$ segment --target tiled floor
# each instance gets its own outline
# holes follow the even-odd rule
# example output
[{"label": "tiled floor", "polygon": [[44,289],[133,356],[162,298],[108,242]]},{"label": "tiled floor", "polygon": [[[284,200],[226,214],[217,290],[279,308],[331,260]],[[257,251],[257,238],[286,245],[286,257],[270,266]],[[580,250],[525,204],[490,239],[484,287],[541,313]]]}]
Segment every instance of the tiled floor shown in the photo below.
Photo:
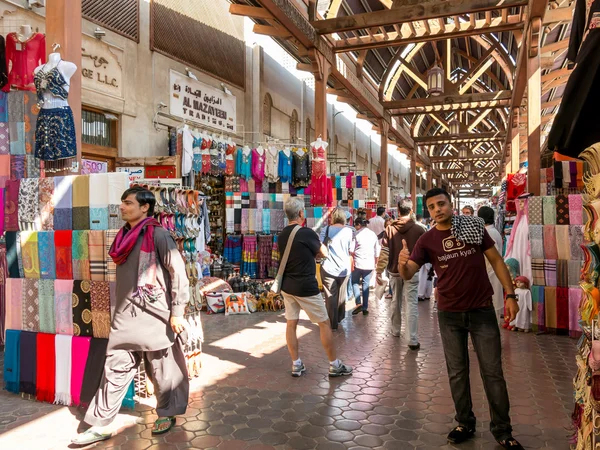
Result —
[{"label": "tiled floor", "polygon": [[[390,335],[387,319],[387,301],[373,305],[369,316],[348,316],[335,336],[341,359],[355,367],[354,376],[341,379],[328,379],[327,374],[328,363],[319,342],[318,328],[303,320],[299,327],[301,355],[309,371],[300,379],[290,377],[290,360],[285,344],[285,321],[281,313],[260,313],[249,316],[203,316],[206,339],[202,378],[194,381],[188,413],[179,419],[175,430],[164,437],[152,439],[149,428],[156,417],[149,405],[138,405],[136,411],[120,414],[117,420],[121,430],[119,435],[95,448],[166,450],[188,448],[229,450],[306,449],[333,450],[374,448],[395,450],[416,449],[449,449],[445,437],[453,424],[453,411],[433,301],[420,304],[420,338],[422,349],[418,352],[409,351],[405,341]],[[504,366],[510,394],[515,435],[526,448],[568,449],[575,341],[566,337],[515,333],[502,330],[504,345]],[[82,411],[33,402],[5,392],[0,392],[0,449],[65,449],[76,430]],[[499,449],[488,430],[490,418],[474,354],[472,360],[472,388],[476,414],[479,420],[477,438],[456,447],[463,449]]]}]

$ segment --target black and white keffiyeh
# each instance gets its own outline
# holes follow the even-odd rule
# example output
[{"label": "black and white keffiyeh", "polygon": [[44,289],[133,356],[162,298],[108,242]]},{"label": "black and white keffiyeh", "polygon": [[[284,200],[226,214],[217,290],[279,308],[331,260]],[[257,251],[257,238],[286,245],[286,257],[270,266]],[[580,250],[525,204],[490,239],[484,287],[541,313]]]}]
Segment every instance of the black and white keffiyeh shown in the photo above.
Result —
[{"label": "black and white keffiyeh", "polygon": [[482,244],[485,230],[485,224],[483,219],[475,216],[462,216],[453,216],[452,220],[451,235],[459,241],[469,244],[478,245]]}]

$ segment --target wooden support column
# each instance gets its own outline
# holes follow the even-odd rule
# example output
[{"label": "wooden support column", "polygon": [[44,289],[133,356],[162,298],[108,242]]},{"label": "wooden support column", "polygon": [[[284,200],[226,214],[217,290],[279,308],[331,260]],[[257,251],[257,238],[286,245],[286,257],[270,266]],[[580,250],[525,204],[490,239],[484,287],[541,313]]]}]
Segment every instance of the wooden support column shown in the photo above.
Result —
[{"label": "wooden support column", "polygon": [[519,109],[515,108],[513,115],[512,133],[511,150],[511,173],[516,173],[519,169],[520,147],[520,141],[519,118]]},{"label": "wooden support column", "polygon": [[416,150],[413,150],[411,154],[410,171],[410,181],[411,197],[413,206],[413,210],[416,214],[417,201],[416,198],[417,194],[416,175],[417,170],[416,169]]},{"label": "wooden support column", "polygon": [[433,188],[433,169],[430,165],[428,172],[427,170],[427,190],[429,190]]},{"label": "wooden support column", "polygon": [[527,87],[527,104],[528,112],[527,116],[528,148],[528,191],[534,195],[540,196],[540,170],[541,166],[540,162],[541,144],[541,98],[542,94],[541,83],[541,65],[539,43],[541,27],[541,20],[538,16],[531,20],[530,28],[530,46],[528,54],[527,71],[527,76],[528,80]]},{"label": "wooden support column", "polygon": [[315,137],[321,136],[322,140],[327,142],[327,84],[329,76],[331,72],[331,65],[320,52],[315,49],[309,49],[309,55],[313,68],[313,73],[315,77]]},{"label": "wooden support column", "polygon": [[380,157],[380,172],[381,176],[380,195],[380,204],[387,206],[389,201],[388,196],[389,175],[388,162],[388,142],[389,124],[386,120],[381,120],[380,123],[381,134]]},{"label": "wooden support column", "polygon": [[82,145],[81,138],[82,118],[81,89],[82,37],[82,13],[81,0],[47,0],[46,5],[46,47],[47,54],[52,53],[54,44],[60,44],[59,52],[63,60],[72,62],[80,68],[73,75],[69,81],[69,104],[72,109],[76,131],[78,172],[81,168]]}]

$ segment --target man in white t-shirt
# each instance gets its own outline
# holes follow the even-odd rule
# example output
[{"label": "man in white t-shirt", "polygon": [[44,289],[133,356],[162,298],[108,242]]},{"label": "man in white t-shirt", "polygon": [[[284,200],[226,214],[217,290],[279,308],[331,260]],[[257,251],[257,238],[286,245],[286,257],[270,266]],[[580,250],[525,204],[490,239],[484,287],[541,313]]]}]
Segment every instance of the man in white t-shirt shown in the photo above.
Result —
[{"label": "man in white t-shirt", "polygon": [[377,216],[373,218],[368,221],[368,228],[375,233],[379,240],[380,244],[385,230],[385,220],[383,216],[385,215],[385,207],[377,207]]},{"label": "man in white t-shirt", "polygon": [[372,274],[376,267],[381,248],[376,234],[367,227],[367,221],[360,218],[354,221],[354,225],[357,231],[351,246],[351,252],[354,258],[354,268],[351,277],[356,306],[351,314],[356,315],[362,311],[364,316],[368,314],[369,285]]}]

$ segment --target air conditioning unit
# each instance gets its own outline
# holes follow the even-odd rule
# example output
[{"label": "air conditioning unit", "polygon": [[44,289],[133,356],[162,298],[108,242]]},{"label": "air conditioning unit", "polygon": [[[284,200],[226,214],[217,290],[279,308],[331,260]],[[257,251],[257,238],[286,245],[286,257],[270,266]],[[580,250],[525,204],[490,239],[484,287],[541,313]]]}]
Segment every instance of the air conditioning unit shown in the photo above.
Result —
[{"label": "air conditioning unit", "polygon": [[28,4],[30,8],[40,8],[45,7],[46,0],[28,0]]}]

